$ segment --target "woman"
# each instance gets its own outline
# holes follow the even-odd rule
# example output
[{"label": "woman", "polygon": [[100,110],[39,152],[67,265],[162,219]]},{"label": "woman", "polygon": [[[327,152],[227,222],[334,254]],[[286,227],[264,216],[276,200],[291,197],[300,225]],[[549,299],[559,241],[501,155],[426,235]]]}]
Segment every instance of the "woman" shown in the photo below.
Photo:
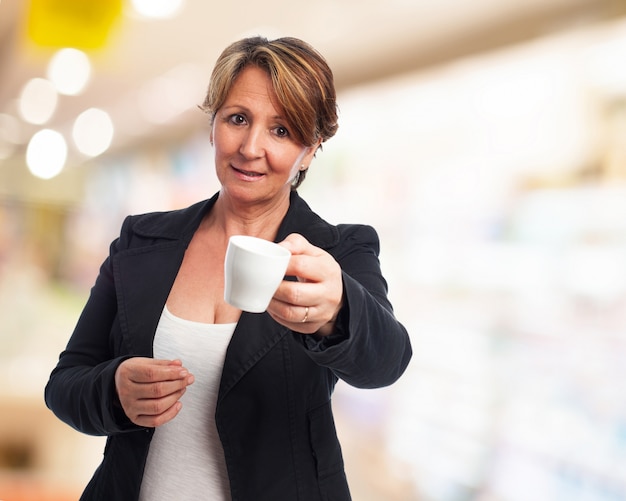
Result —
[{"label": "woman", "polygon": [[[337,130],[335,93],[332,74],[324,59],[309,45],[292,37],[271,41],[258,37],[235,42],[220,55],[212,75],[203,108],[211,117],[210,140],[215,150],[215,164],[221,188],[212,198],[178,211],[131,216],[124,221],[119,238],[113,242],[73,334],[46,386],[45,401],[58,417],[83,433],[108,436],[103,461],[82,496],[86,500],[182,500],[285,501],[350,500],[331,409],[331,395],[338,378],[363,389],[390,385],[404,372],[412,353],[406,330],[394,317],[378,261],[379,240],[372,227],[360,225],[331,225],[319,218],[296,193],[316,152]],[[292,252],[288,269],[265,314],[241,312],[223,301],[223,263],[229,236],[236,234],[252,235],[280,243]]]}]

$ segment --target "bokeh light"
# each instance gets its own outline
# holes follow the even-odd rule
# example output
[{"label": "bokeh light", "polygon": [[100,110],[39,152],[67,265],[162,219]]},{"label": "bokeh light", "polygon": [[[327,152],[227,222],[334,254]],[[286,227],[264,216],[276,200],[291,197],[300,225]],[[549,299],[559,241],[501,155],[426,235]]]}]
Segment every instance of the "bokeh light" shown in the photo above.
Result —
[{"label": "bokeh light", "polygon": [[173,17],[181,8],[183,4],[183,0],[132,0],[133,6],[138,13],[149,18],[166,18]]},{"label": "bokeh light", "polygon": [[43,129],[36,133],[31,139],[27,147],[26,160],[28,168],[33,175],[42,179],[50,179],[58,175],[62,170],[65,164],[67,157],[67,145],[65,140],[59,132],[49,129]]},{"label": "bokeh light", "polygon": [[114,132],[114,128],[113,123],[108,113],[100,109],[94,108],[90,108],[79,115],[74,124],[72,132],[73,139],[79,151],[84,154],[90,156],[96,156],[101,154],[107,150],[111,144]]},{"label": "bokeh light", "polygon": [[71,48],[64,48],[55,53],[49,62],[47,74],[48,78],[54,85],[60,94],[69,95],[78,95],[84,90],[89,81],[91,74],[91,65],[88,56],[83,52],[79,50]]},{"label": "bokeh light", "polygon": [[53,84],[48,80],[41,78],[33,78],[26,83],[22,90],[19,101],[18,106],[20,114],[24,120],[30,123],[38,125],[46,123],[52,116],[56,109],[58,101],[58,94]]}]

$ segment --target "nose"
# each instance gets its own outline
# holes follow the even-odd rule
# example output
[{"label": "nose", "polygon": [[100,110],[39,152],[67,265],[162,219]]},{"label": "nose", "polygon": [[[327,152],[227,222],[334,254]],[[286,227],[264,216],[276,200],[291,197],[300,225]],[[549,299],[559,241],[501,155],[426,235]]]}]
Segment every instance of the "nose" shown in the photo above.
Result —
[{"label": "nose", "polygon": [[259,127],[248,127],[242,137],[239,152],[247,159],[253,159],[262,157],[265,150],[265,132]]}]

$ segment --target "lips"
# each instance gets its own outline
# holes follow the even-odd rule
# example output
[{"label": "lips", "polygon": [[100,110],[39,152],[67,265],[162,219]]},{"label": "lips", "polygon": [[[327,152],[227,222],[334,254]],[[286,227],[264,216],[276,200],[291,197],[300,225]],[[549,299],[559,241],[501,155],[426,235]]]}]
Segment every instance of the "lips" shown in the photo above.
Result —
[{"label": "lips", "polygon": [[234,170],[238,173],[246,177],[254,178],[258,178],[263,176],[263,174],[250,171],[245,171],[247,170],[240,169],[233,167]]}]

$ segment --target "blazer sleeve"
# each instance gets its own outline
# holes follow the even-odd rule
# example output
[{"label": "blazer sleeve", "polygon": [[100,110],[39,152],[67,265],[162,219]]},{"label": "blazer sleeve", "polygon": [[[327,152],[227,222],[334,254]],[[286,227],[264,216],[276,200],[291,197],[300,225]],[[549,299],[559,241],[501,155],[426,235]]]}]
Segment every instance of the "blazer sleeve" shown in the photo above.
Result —
[{"label": "blazer sleeve", "polygon": [[46,404],[58,418],[81,432],[92,435],[106,435],[139,429],[124,414],[115,389],[114,377],[117,366],[129,356],[116,356],[110,343],[112,329],[119,328],[117,321],[117,301],[112,266],[112,258],[124,245],[130,224],[128,217],[123,226],[121,236],[111,244],[109,256],[102,265],[95,283],[66,348],[60,355],[57,365],[52,371],[44,393]]},{"label": "blazer sleeve", "polygon": [[382,274],[379,259],[379,238],[373,227],[362,225],[339,225],[340,244],[330,251],[342,268],[344,295],[344,305],[338,317],[334,333],[327,337],[313,336],[301,336],[309,355],[315,362],[332,370],[337,377],[358,388],[376,388],[392,384],[403,374],[413,354],[408,334],[404,326],[395,318],[392,306],[387,295],[387,283]]}]

